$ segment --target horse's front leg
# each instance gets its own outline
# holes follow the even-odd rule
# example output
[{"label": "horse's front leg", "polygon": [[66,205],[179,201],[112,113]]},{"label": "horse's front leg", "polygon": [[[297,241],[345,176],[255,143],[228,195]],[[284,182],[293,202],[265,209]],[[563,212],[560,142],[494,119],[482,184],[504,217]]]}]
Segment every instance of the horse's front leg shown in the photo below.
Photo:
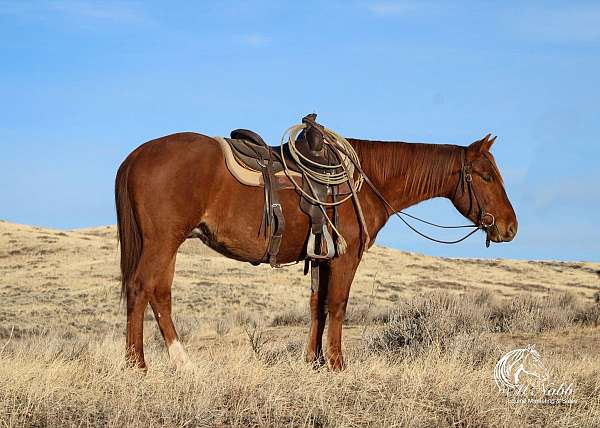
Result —
[{"label": "horse's front leg", "polygon": [[361,258],[353,255],[349,252],[341,256],[332,260],[329,267],[327,302],[327,308],[329,316],[327,357],[330,368],[337,371],[344,369],[344,361],[342,351],[342,326],[345,315],[351,285],[357,268]]},{"label": "horse's front leg", "polygon": [[321,262],[319,269],[319,283],[318,290],[312,290],[310,298],[310,309],[311,319],[308,343],[306,355],[306,361],[316,366],[322,366],[325,362],[322,345],[322,338],[325,326],[327,315],[326,306],[328,289],[329,273],[329,263],[325,262]]}]

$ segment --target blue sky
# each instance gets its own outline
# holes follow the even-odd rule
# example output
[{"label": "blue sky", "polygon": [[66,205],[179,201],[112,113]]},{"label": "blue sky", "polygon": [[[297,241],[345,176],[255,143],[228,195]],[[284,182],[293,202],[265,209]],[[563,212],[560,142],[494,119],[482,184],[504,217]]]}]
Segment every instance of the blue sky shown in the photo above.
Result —
[{"label": "blue sky", "polygon": [[[519,233],[514,242],[485,249],[482,235],[456,247],[429,243],[412,234],[400,222],[393,219],[378,237],[381,244],[434,255],[539,259],[600,260],[600,146],[597,138],[600,133],[600,4],[596,2],[441,2],[434,1],[218,2],[0,1],[0,219],[63,229],[115,223],[112,189],[115,171],[123,158],[143,141],[185,129],[211,135],[225,135],[234,127],[254,128],[272,142],[278,141],[284,129],[314,110],[325,125],[351,137],[467,145],[491,131],[499,137],[493,149],[519,220]],[[447,224],[463,222],[447,200],[434,200],[412,208],[410,212]]]}]

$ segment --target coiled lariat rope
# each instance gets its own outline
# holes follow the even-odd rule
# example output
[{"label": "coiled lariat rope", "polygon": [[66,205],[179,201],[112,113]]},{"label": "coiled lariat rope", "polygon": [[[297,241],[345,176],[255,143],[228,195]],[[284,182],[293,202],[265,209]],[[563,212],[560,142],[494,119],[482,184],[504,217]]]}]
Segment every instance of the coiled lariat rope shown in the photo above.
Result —
[{"label": "coiled lariat rope", "polygon": [[[308,200],[320,207],[328,223],[337,236],[337,246],[338,254],[344,254],[347,248],[347,243],[328,215],[325,208],[338,206],[354,197],[363,231],[365,244],[370,240],[363,213],[357,195],[363,185],[364,179],[362,172],[354,179],[355,165],[360,171],[360,159],[351,144],[343,137],[335,132],[320,125],[316,125],[323,135],[325,144],[331,147],[332,151],[339,160],[338,164],[331,165],[313,161],[298,151],[295,144],[297,138],[301,131],[311,125],[299,124],[290,127],[284,133],[281,140],[281,158],[285,173],[298,191]],[[341,199],[330,202],[318,200],[311,181],[332,186],[348,183],[351,193]],[[290,169],[286,162],[284,154],[284,145],[287,140],[290,155],[303,175],[307,177],[307,182],[312,194],[307,192],[292,179]],[[316,168],[326,171],[320,173]]]},{"label": "coiled lariat rope", "polygon": [[[308,158],[298,151],[295,144],[296,139],[300,132],[309,125],[304,124],[299,124],[288,128],[283,134],[280,148],[282,161],[286,173],[289,177],[289,169],[286,163],[284,153],[284,147],[286,136],[289,150],[291,156],[302,173],[312,180],[319,183],[329,185],[339,185],[347,182],[353,178],[354,165],[360,165],[360,161],[354,149],[347,140],[335,132],[324,127],[322,129],[325,143],[333,147],[333,151],[340,160],[339,164],[331,165],[318,163]],[[294,182],[295,187],[308,199],[315,204],[321,204],[327,206],[336,206],[341,204],[352,197],[352,194],[333,202],[321,201],[306,192]],[[354,189],[356,192],[360,191],[364,180],[361,173],[354,182]],[[315,171],[315,167],[321,169],[329,170],[326,172]],[[340,169],[339,173],[334,171]]]}]

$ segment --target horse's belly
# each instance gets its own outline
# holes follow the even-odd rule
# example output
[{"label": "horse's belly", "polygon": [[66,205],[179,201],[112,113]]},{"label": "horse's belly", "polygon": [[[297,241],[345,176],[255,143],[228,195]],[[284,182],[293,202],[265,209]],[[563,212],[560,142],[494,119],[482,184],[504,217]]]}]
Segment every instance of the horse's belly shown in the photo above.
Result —
[{"label": "horse's belly", "polygon": [[[264,218],[264,188],[244,186],[236,182],[225,185],[230,188],[218,196],[212,205],[207,211],[198,227],[198,237],[209,247],[229,258],[255,263],[268,262],[269,233],[265,233]],[[299,209],[298,198],[293,190],[282,190],[279,195],[286,224],[281,245],[277,258],[277,263],[289,263],[300,259],[303,255],[303,249],[308,231],[308,219]]]}]

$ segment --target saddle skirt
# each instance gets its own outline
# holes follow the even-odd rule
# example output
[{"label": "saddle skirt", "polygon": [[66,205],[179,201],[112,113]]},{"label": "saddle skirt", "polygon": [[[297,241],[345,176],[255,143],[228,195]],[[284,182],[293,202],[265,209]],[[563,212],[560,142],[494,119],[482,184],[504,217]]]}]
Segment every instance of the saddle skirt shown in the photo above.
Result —
[{"label": "saddle skirt", "polygon": [[[244,163],[240,158],[243,156],[243,151],[237,150],[238,154],[236,157],[231,147],[234,143],[238,149],[243,141],[217,136],[213,137],[219,144],[223,153],[226,165],[229,171],[238,182],[245,185],[257,187],[264,187],[264,181],[263,174],[259,169],[255,169],[252,165],[252,159],[255,163],[257,161],[249,156]],[[276,167],[274,173],[274,177],[280,189],[290,189],[294,188],[294,184],[290,181],[290,177],[295,180],[297,184],[301,184],[302,178],[300,173],[292,170],[288,172],[289,177],[282,168]]]}]

